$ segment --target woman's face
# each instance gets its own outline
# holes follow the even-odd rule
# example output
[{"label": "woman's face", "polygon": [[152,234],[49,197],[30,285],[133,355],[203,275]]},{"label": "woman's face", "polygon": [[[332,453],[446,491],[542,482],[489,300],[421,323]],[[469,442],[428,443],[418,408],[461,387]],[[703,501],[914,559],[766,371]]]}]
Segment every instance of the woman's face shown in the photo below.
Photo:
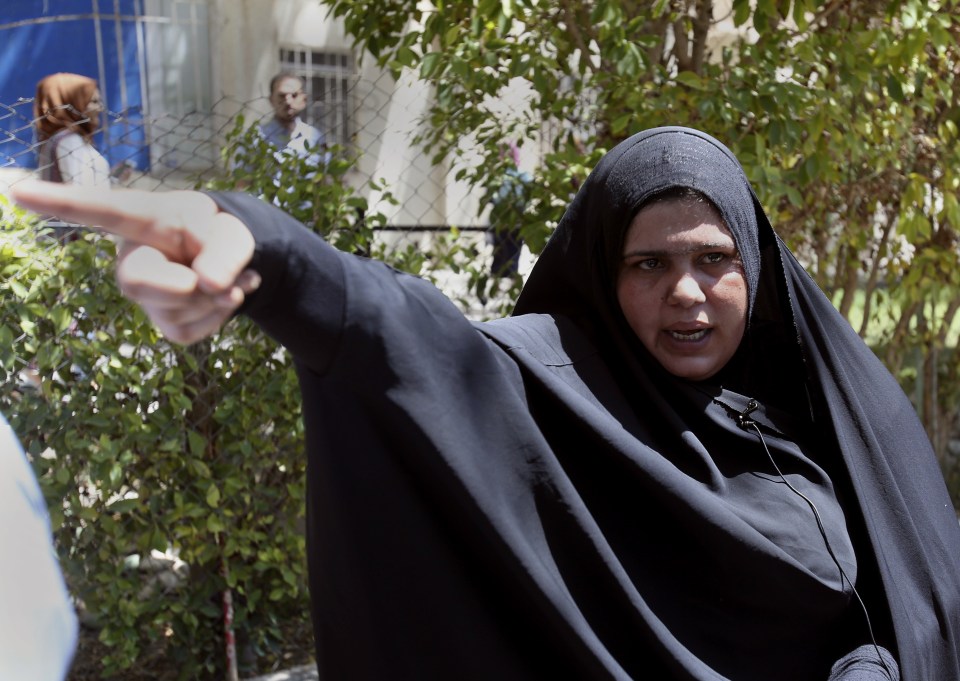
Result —
[{"label": "woman's face", "polygon": [[83,114],[87,118],[97,121],[100,113],[104,111],[104,106],[101,93],[98,88],[93,94]]},{"label": "woman's face", "polygon": [[99,90],[96,90],[93,94],[87,107],[87,112],[94,113],[102,112],[104,108],[101,94]]},{"label": "woman's face", "polygon": [[737,350],[745,331],[748,303],[747,285],[734,240],[716,209],[709,202],[688,198],[659,200],[641,209],[633,219],[625,237],[617,286],[618,301],[628,323],[646,349],[670,374],[695,381],[709,378],[725,366]]}]

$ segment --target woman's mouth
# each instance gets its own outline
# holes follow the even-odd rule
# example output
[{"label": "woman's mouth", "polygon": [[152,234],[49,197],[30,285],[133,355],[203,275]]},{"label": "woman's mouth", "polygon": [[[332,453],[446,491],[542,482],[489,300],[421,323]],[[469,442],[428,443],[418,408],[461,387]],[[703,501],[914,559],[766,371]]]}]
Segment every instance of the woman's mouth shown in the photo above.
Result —
[{"label": "woman's mouth", "polygon": [[706,336],[709,330],[710,329],[696,329],[694,330],[668,330],[668,334],[673,338],[679,341],[684,341],[691,342],[700,340]]}]

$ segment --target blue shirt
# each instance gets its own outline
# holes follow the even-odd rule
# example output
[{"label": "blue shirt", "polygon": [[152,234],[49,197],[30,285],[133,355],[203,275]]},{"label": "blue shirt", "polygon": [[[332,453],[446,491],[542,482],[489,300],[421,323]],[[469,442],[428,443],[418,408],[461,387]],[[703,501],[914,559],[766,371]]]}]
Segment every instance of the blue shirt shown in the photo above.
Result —
[{"label": "blue shirt", "polygon": [[319,164],[327,161],[328,154],[324,152],[323,147],[325,140],[323,133],[316,128],[304,122],[298,116],[292,131],[288,131],[286,127],[275,118],[260,127],[261,133],[266,140],[278,149],[277,161],[282,161],[282,155],[291,153],[297,156]]}]

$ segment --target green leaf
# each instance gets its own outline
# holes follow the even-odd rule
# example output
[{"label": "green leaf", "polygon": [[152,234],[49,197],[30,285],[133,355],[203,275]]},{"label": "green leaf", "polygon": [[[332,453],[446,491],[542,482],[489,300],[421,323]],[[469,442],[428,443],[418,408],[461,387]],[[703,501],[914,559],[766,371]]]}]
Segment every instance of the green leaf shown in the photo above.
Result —
[{"label": "green leaf", "polygon": [[611,122],[611,130],[617,134],[623,134],[627,131],[627,127],[634,118],[634,113],[628,113],[620,116]]},{"label": "green leaf", "polygon": [[442,53],[432,52],[424,55],[420,63],[420,74],[423,79],[430,80],[439,75],[443,66],[443,57]]},{"label": "green leaf", "polygon": [[221,497],[219,489],[215,484],[211,483],[207,489],[206,498],[206,502],[209,506],[214,508],[218,507]]},{"label": "green leaf", "polygon": [[395,56],[395,60],[405,67],[413,67],[416,63],[418,58],[416,53],[408,47],[401,47]]},{"label": "green leaf", "polygon": [[208,531],[215,534],[224,532],[227,529],[222,520],[218,515],[212,513],[207,517],[206,526]]},{"label": "green leaf", "polygon": [[734,15],[733,20],[736,27],[743,26],[750,18],[752,12],[749,0],[734,0],[733,5]]},{"label": "green leaf", "polygon": [[449,66],[449,70],[453,75],[465,80],[471,75],[471,69],[469,64],[464,60],[456,58],[451,58]]},{"label": "green leaf", "polygon": [[788,199],[793,206],[797,208],[803,208],[804,202],[801,194],[796,188],[791,186],[787,186],[786,191]]},{"label": "green leaf", "polygon": [[138,498],[131,498],[127,499],[121,499],[113,502],[106,507],[107,512],[121,514],[126,513],[139,507],[141,502]]},{"label": "green leaf", "polygon": [[905,98],[901,83],[897,78],[891,75],[887,80],[887,90],[892,99],[898,102],[903,102]]},{"label": "green leaf", "polygon": [[664,15],[669,7],[669,0],[655,0],[655,1],[651,9],[651,18],[657,19]]},{"label": "green leaf", "polygon": [[73,316],[70,310],[63,306],[55,306],[49,311],[50,318],[54,325],[56,331],[59,335],[67,330],[73,320]]},{"label": "green leaf", "polygon": [[187,432],[189,448],[191,455],[198,458],[202,458],[205,454],[207,443],[205,439],[200,434],[193,430]]},{"label": "green leaf", "polygon": [[809,10],[806,0],[794,0],[792,4],[792,18],[797,27],[798,31],[802,32],[806,31],[809,24],[807,17]]},{"label": "green leaf", "polygon": [[22,283],[15,279],[6,282],[7,284],[16,296],[22,300],[27,298],[29,294],[29,291]]},{"label": "green leaf", "polygon": [[123,467],[118,463],[115,462],[110,466],[108,478],[110,484],[112,488],[116,488],[123,475]]},{"label": "green leaf", "polygon": [[818,178],[821,169],[819,157],[815,154],[808,157],[804,163],[803,166],[807,178],[812,181]]},{"label": "green leaf", "polygon": [[54,475],[55,480],[60,484],[64,485],[73,478],[70,469],[64,466],[57,469]]},{"label": "green leaf", "polygon": [[703,80],[696,73],[689,71],[684,71],[677,74],[676,81],[681,84],[696,90],[702,91],[707,89]]},{"label": "green leaf", "polygon": [[960,230],[960,202],[955,194],[949,192],[944,194],[943,198],[944,204],[944,215],[951,227],[955,230]]}]

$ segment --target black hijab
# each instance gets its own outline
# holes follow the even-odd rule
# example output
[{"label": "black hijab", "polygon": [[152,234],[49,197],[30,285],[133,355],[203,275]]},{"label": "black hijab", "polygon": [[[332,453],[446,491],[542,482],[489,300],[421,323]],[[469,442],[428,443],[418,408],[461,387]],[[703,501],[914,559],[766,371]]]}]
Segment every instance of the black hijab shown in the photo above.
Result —
[{"label": "black hijab", "polygon": [[[604,157],[581,188],[535,266],[515,308],[515,315],[538,313],[568,319],[595,344],[631,406],[632,417],[645,424],[636,435],[684,471],[686,447],[692,432],[716,459],[755,449],[754,436],[715,416],[717,404],[727,411],[740,410],[751,396],[762,402],[757,417],[810,457],[804,464],[826,476],[812,484],[843,510],[826,519],[826,525],[847,526],[859,566],[858,589],[864,593],[879,641],[893,650],[907,681],[960,678],[960,530],[933,451],[909,401],[894,379],[821,292],[774,232],[738,161],[724,145],[702,132],[669,126],[642,132],[623,142]],[[616,300],[614,285],[624,234],[637,210],[657,194],[679,187],[694,188],[712,201],[732,233],[743,261],[749,291],[750,315],[747,335],[729,366],[708,383],[691,383],[670,376],[648,355],[627,325]],[[863,629],[850,642],[867,642],[866,627],[851,615],[851,626]],[[672,484],[669,474],[660,484]]]}]

